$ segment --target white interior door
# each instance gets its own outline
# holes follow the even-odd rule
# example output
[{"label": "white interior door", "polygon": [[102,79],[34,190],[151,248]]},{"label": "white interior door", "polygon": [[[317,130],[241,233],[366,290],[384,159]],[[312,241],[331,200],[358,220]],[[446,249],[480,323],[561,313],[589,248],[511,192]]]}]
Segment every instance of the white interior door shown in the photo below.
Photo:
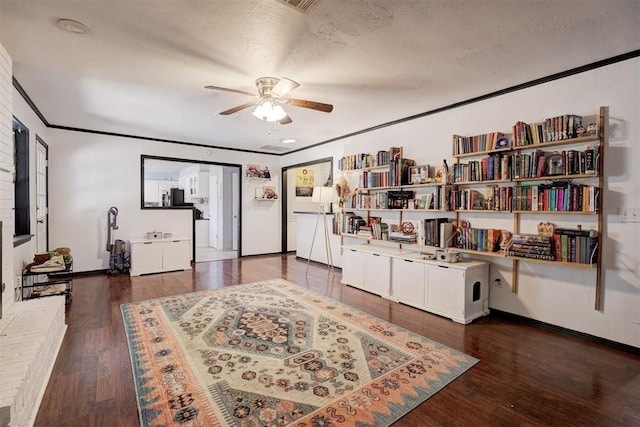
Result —
[{"label": "white interior door", "polygon": [[219,220],[218,215],[220,202],[218,192],[219,188],[218,183],[218,174],[211,174],[209,178],[209,245],[217,249],[219,247],[218,236],[218,222]]},{"label": "white interior door", "polygon": [[48,164],[48,147],[37,137],[36,152],[36,240],[36,244],[38,253],[48,252],[48,204],[47,199],[48,176],[47,172]]},{"label": "white interior door", "polygon": [[238,250],[239,228],[239,172],[233,172],[232,175],[232,250],[236,251]]}]

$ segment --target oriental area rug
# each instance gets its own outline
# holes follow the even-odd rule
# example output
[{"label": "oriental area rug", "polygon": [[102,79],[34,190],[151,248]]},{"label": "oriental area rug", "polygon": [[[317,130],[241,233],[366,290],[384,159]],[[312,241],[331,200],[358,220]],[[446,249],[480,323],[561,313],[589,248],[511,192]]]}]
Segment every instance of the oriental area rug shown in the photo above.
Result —
[{"label": "oriental area rug", "polygon": [[131,358],[141,425],[240,426],[387,426],[400,418],[478,362],[474,358],[285,280],[275,279],[213,290],[192,293],[121,305]]}]

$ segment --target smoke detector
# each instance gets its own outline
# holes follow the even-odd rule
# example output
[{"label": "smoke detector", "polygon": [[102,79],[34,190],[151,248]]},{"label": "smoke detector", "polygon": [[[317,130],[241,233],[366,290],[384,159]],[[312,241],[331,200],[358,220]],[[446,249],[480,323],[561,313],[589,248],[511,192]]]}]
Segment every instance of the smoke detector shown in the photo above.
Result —
[{"label": "smoke detector", "polygon": [[89,27],[82,23],[74,20],[68,19],[59,19],[57,22],[57,26],[64,31],[70,33],[79,35],[83,35],[89,32]]}]

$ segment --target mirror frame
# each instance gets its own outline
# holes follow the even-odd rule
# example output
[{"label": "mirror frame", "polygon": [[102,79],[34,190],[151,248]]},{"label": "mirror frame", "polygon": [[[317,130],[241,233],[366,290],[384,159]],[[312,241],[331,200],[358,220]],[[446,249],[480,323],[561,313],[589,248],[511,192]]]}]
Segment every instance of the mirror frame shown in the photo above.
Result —
[{"label": "mirror frame", "polygon": [[[202,164],[219,166],[236,167],[242,177],[242,164],[235,164],[191,159],[187,159],[142,154],[140,157],[140,208],[146,210],[154,210],[161,209],[165,210],[170,209],[176,210],[177,209],[194,209],[190,206],[145,206],[144,203],[144,164],[146,159],[167,161],[172,162],[177,162],[193,164]],[[242,188],[239,186],[240,195],[239,193],[240,200],[242,200]]]}]

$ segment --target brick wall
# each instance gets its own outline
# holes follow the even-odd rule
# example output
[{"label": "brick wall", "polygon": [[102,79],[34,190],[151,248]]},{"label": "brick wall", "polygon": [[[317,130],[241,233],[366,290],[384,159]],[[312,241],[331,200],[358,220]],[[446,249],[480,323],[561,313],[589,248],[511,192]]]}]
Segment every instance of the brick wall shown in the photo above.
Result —
[{"label": "brick wall", "polygon": [[14,193],[13,186],[14,174],[12,116],[13,105],[12,96],[12,60],[4,48],[0,43],[0,220],[3,228],[2,233],[3,239],[2,246],[2,281],[5,285],[2,301],[4,312],[14,303],[14,263],[12,238],[14,234],[14,221],[13,217]]},{"label": "brick wall", "polygon": [[45,389],[66,329],[63,296],[55,296],[15,303],[0,322],[0,395],[0,426],[29,426],[33,424]]}]

